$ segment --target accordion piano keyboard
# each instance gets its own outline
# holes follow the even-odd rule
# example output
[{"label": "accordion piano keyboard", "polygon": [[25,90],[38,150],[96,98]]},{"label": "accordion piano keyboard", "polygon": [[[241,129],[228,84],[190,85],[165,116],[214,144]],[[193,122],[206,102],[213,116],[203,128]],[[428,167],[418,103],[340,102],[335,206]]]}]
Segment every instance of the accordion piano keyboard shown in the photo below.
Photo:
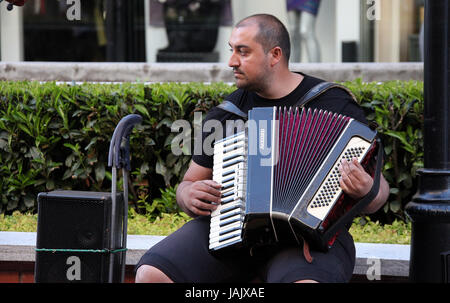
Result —
[{"label": "accordion piano keyboard", "polygon": [[244,216],[245,207],[244,198],[244,193],[246,182],[245,172],[246,170],[246,156],[245,133],[240,133],[233,137],[225,139],[216,143],[214,150],[214,155],[213,180],[222,185],[222,196],[221,203],[216,210],[211,213],[209,249],[213,249],[239,241],[241,241],[242,227]]}]

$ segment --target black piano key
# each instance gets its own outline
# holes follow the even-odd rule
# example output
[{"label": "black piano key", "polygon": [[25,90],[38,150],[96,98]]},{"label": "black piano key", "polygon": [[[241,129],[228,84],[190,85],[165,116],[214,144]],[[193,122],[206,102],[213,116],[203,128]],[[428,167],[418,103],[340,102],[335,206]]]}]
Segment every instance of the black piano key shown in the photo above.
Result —
[{"label": "black piano key", "polygon": [[222,177],[226,177],[226,176],[231,174],[235,174],[235,169],[231,169],[229,170],[228,170],[222,173]]},{"label": "black piano key", "polygon": [[230,155],[223,158],[222,162],[224,162],[224,163],[231,160],[236,158],[242,156],[241,154],[232,154],[234,155]]},{"label": "black piano key", "polygon": [[240,235],[232,234],[222,237],[219,238],[219,243],[236,237],[240,237]]},{"label": "black piano key", "polygon": [[223,179],[222,178],[222,183],[225,183],[234,179],[235,179],[235,175],[234,174],[231,176],[229,176]]},{"label": "black piano key", "polygon": [[238,143],[240,142],[237,142],[236,146],[231,146],[224,149],[223,152],[225,154],[231,152],[232,152],[241,148],[241,150],[244,146],[242,141],[239,145]]},{"label": "black piano key", "polygon": [[220,221],[222,221],[234,216],[238,215],[242,212],[240,210],[238,211],[231,212],[221,215],[220,217]]},{"label": "black piano key", "polygon": [[237,204],[223,209],[221,211],[220,209],[220,214],[224,214],[228,212],[236,209],[241,207],[241,205]]},{"label": "black piano key", "polygon": [[240,216],[236,218],[229,219],[220,223],[219,226],[220,228],[224,228],[223,227],[231,224],[232,223],[238,222],[241,221],[242,223],[242,220]]},{"label": "black piano key", "polygon": [[238,136],[240,136],[243,134],[237,134],[235,137],[230,140],[226,142],[224,142],[223,147],[226,147],[236,143],[243,140],[243,138]]},{"label": "black piano key", "polygon": [[225,226],[230,224],[236,222],[242,221],[241,217],[236,217],[238,218],[234,218],[227,220],[224,221],[219,224],[219,227],[222,228]]},{"label": "black piano key", "polygon": [[234,194],[234,191],[229,191],[227,192],[222,194],[221,197],[221,198],[225,198],[229,196]]},{"label": "black piano key", "polygon": [[226,234],[237,230],[241,230],[243,228],[240,226],[236,226],[231,228],[225,229],[219,232],[219,236],[222,236]]},{"label": "black piano key", "polygon": [[[222,199],[221,202],[222,205],[225,204],[229,203],[235,200],[233,196],[231,197],[229,197],[225,199]],[[232,194],[235,192],[231,191],[229,192]]]},{"label": "black piano key", "polygon": [[234,187],[235,183],[233,182],[229,182],[231,183],[226,184],[228,185],[222,186],[221,190],[223,191],[232,187]]},{"label": "black piano key", "polygon": [[234,160],[227,163],[222,166],[223,169],[236,164],[244,161],[242,157],[235,159]]}]

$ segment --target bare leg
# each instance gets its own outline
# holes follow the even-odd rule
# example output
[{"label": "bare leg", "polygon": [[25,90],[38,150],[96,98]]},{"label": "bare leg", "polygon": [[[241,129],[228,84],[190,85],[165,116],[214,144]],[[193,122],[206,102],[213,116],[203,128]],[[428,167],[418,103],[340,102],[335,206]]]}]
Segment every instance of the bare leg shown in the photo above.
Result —
[{"label": "bare leg", "polygon": [[314,280],[300,280],[295,282],[296,283],[320,283]]},{"label": "bare leg", "polygon": [[289,31],[291,42],[291,52],[290,61],[293,62],[300,62],[301,58],[301,52],[300,29],[300,12],[298,11],[292,10],[287,12],[288,19]]},{"label": "bare leg", "polygon": [[135,282],[138,283],[173,283],[173,281],[165,274],[163,272],[156,268],[152,266],[147,265],[143,265],[138,268],[138,269],[136,273]]},{"label": "bare leg", "polygon": [[301,43],[304,43],[308,57],[308,62],[321,62],[321,56],[320,47],[316,35],[315,30],[315,26],[316,18],[313,14],[303,11],[302,10],[300,18],[300,35]]}]

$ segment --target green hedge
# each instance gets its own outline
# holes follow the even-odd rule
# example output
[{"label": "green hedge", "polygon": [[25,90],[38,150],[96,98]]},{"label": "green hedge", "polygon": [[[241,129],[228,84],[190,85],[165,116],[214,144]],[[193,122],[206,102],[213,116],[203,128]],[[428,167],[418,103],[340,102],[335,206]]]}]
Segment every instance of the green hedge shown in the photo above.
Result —
[{"label": "green hedge", "polygon": [[411,81],[394,81],[382,83],[364,83],[360,80],[343,83],[354,92],[369,121],[377,123],[379,132],[383,143],[386,157],[383,169],[383,173],[391,188],[391,194],[384,208],[382,219],[391,222],[397,217],[404,219],[403,207],[410,201],[417,189],[416,170],[423,167],[423,111],[424,107],[423,92],[423,82]]},{"label": "green hedge", "polygon": [[[109,142],[115,127],[122,117],[128,114],[137,113],[144,117],[143,123],[135,127],[130,140],[132,160],[130,203],[138,212],[157,213],[179,211],[174,202],[174,192],[189,164],[190,155],[174,156],[171,152],[170,144],[176,133],[172,133],[170,127],[173,121],[181,119],[193,121],[194,112],[206,113],[208,109],[220,103],[226,95],[233,91],[234,87],[221,82],[208,85],[198,83],[182,84],[91,84],[73,85],[32,82],[4,82],[0,83],[0,213],[10,213],[15,210],[32,212],[36,207],[36,197],[39,192],[62,188],[80,190],[109,191],[111,184],[110,168],[106,166]],[[383,213],[398,216],[403,216],[403,207],[415,192],[415,171],[422,166],[423,82],[413,82],[363,83],[359,80],[345,83],[355,94],[370,120],[378,122],[387,154],[384,173],[392,188],[390,199]]]}]

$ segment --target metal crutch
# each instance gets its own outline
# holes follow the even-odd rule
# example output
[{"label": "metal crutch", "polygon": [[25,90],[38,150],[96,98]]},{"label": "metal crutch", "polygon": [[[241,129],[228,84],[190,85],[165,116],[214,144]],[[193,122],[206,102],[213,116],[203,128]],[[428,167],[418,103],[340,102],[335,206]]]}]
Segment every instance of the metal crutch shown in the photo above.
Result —
[{"label": "metal crutch", "polygon": [[[131,169],[130,161],[129,138],[131,132],[135,124],[141,123],[142,117],[136,114],[130,114],[121,119],[115,129],[110,144],[108,158],[108,166],[112,168],[112,205],[111,220],[110,243],[110,249],[111,251],[115,249],[114,244],[116,224],[120,224],[120,220],[116,223],[116,219],[117,169],[122,168],[123,178],[123,202],[124,212],[121,248],[126,249],[127,241],[128,200],[128,173]],[[120,282],[123,283],[125,274],[126,256],[126,250],[122,252],[121,269],[121,277]],[[114,259],[110,253],[109,274],[108,280],[111,284],[113,281],[113,271]]]}]

